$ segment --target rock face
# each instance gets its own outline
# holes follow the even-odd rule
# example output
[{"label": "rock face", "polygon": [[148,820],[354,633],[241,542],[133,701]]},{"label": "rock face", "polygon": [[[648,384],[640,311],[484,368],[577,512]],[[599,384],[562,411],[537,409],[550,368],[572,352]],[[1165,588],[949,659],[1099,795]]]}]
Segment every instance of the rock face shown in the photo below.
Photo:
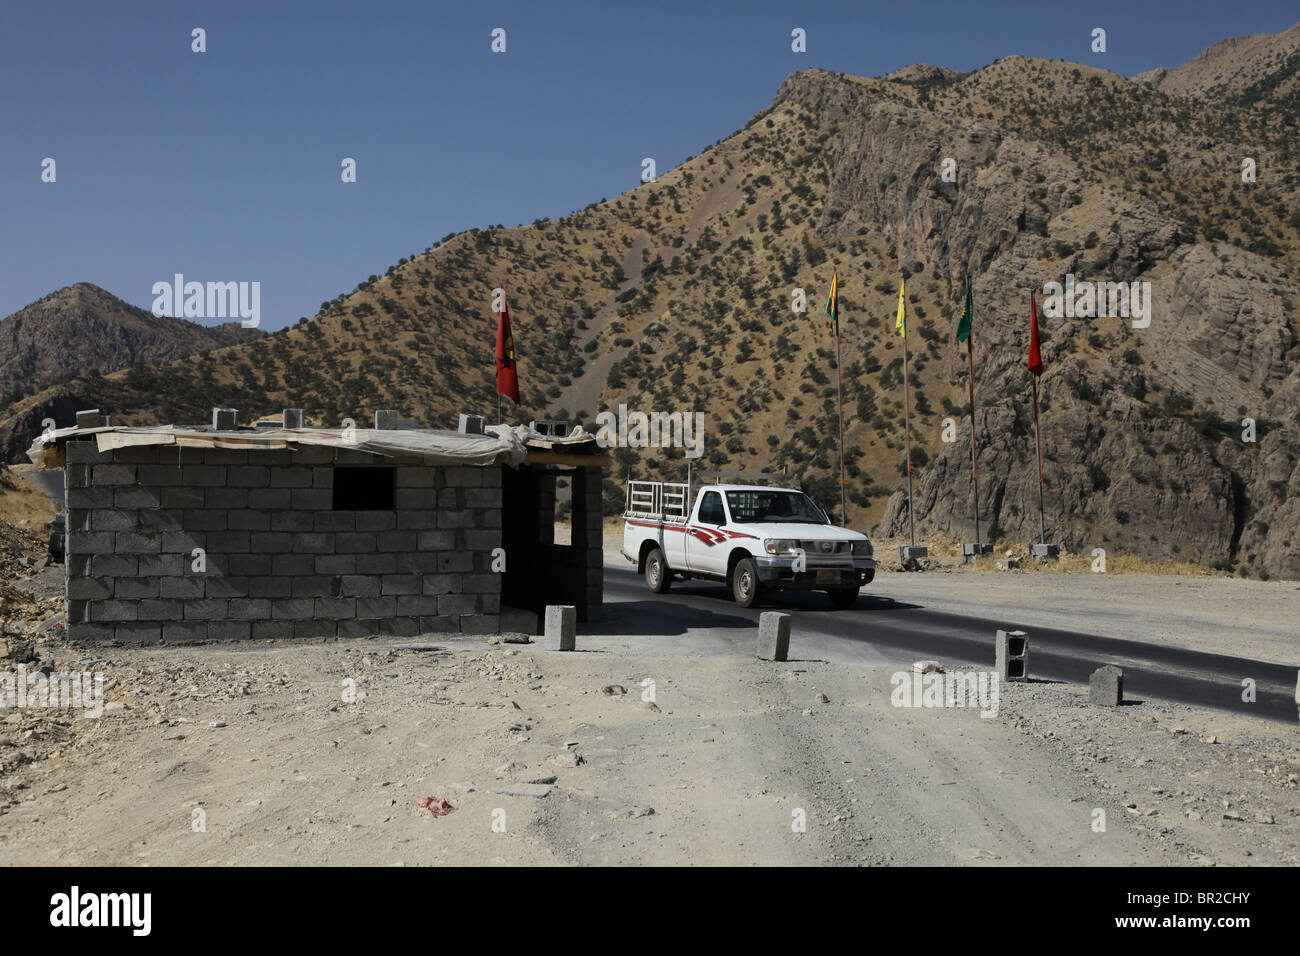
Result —
[{"label": "rock face", "polygon": [[0,320],[0,400],[11,395],[16,388],[30,393],[95,370],[105,374],[134,365],[183,357],[217,347],[260,338],[264,333],[233,322],[211,327],[176,318],[160,317],[130,305],[92,284],[80,283],[57,291]]}]

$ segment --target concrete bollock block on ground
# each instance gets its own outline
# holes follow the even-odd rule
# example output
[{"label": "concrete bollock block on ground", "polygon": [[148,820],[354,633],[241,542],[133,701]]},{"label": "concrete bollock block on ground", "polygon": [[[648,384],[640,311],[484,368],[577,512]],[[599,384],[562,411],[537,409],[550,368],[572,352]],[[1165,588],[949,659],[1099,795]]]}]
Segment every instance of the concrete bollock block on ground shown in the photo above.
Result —
[{"label": "concrete bollock block on ground", "polygon": [[995,666],[1000,678],[1005,681],[1028,681],[1028,632],[998,630],[996,634],[995,657]]},{"label": "concrete bollock block on ground", "polygon": [[792,621],[791,615],[779,612],[764,612],[760,614],[757,654],[758,659],[773,661],[787,661]]},{"label": "concrete bollock block on ground", "polygon": [[1123,701],[1123,670],[1117,665],[1105,665],[1092,672],[1089,679],[1089,700],[1091,704],[1099,706],[1114,707],[1120,706]]},{"label": "concrete bollock block on ground", "polygon": [[547,606],[545,613],[545,627],[544,640],[546,649],[558,651],[573,651],[576,647],[576,634],[577,612],[576,606]]}]

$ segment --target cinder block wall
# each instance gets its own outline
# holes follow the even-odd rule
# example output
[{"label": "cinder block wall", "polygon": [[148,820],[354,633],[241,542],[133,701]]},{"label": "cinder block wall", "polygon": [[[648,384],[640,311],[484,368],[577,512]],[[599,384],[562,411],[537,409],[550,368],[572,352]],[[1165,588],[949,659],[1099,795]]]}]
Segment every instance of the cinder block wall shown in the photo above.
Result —
[{"label": "cinder block wall", "polygon": [[[343,450],[307,445],[294,452],[142,446],[99,453],[93,441],[69,441],[65,471],[67,516],[67,601],[69,637],[136,641],[381,635],[408,636],[431,632],[493,633],[499,626],[501,575],[491,570],[493,549],[501,546],[501,467],[432,467]],[[365,465],[396,468],[393,510],[333,511],[334,467]],[[195,570],[195,548],[205,550],[206,570]]]}]

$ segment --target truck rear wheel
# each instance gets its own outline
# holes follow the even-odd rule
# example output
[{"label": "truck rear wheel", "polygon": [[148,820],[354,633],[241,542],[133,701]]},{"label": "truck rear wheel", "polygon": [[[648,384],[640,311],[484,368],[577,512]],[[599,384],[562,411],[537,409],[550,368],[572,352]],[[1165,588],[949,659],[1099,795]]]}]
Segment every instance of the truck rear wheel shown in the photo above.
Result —
[{"label": "truck rear wheel", "polygon": [[735,602],[742,607],[749,608],[758,604],[762,596],[762,587],[758,577],[756,566],[752,558],[742,558],[734,567],[731,577],[731,588]]},{"label": "truck rear wheel", "polygon": [[667,566],[662,550],[657,547],[647,555],[644,574],[647,585],[652,592],[661,594],[667,592],[671,584],[671,574]]}]

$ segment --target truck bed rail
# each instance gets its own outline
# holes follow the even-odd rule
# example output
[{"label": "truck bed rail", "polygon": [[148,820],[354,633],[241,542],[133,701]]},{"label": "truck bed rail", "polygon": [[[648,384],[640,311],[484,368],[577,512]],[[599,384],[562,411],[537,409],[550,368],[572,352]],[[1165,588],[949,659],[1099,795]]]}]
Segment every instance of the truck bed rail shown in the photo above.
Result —
[{"label": "truck bed rail", "polygon": [[626,512],[630,514],[684,519],[688,517],[691,506],[689,485],[685,483],[646,481],[628,481]]}]

